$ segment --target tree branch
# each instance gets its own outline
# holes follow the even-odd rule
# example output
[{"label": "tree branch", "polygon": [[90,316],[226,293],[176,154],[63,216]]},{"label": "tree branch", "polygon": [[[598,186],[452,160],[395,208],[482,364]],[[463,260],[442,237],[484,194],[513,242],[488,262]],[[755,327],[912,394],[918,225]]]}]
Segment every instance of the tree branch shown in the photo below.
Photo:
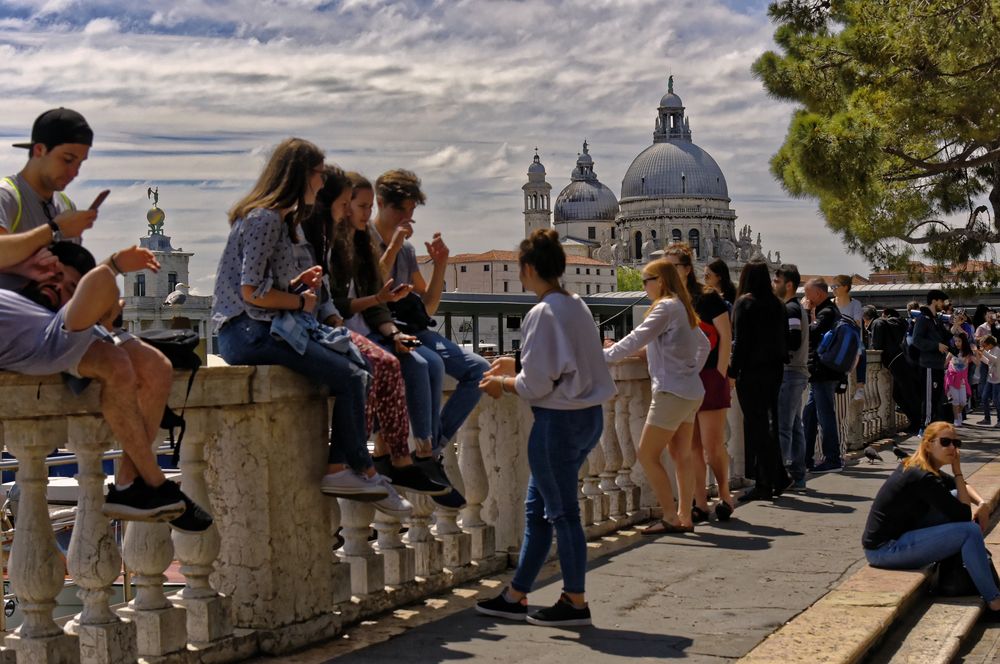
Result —
[{"label": "tree branch", "polygon": [[1000,161],[1000,148],[989,150],[978,157],[967,159],[970,154],[983,146],[975,144],[957,156],[944,162],[930,162],[915,158],[898,149],[888,147],[882,148],[885,153],[899,158],[911,166],[919,170],[919,172],[885,176],[886,181],[904,181],[916,179],[962,169],[973,168],[995,162]]}]

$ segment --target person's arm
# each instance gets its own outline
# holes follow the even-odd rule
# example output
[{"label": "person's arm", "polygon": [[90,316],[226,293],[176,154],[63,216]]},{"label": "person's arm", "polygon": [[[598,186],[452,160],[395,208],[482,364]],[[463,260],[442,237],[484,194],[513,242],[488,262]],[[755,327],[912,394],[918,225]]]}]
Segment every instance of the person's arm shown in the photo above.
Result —
[{"label": "person's arm", "polygon": [[666,302],[658,303],[641,323],[625,337],[604,350],[606,361],[611,362],[617,361],[634,354],[641,348],[646,346],[666,330],[670,322],[670,311]]},{"label": "person's arm", "polygon": [[963,477],[960,470],[957,478],[956,476],[957,498],[947,489],[942,480],[928,473],[921,482],[920,492],[924,502],[930,507],[938,510],[951,522],[971,520],[972,512],[970,508],[971,498],[968,493]]},{"label": "person's arm", "polygon": [[787,305],[785,306],[788,332],[787,330],[786,350],[790,354],[798,350],[801,346],[803,335],[801,316],[798,309],[789,310]]},{"label": "person's arm", "polygon": [[[448,264],[449,249],[441,237],[440,233],[435,233],[431,242],[424,242],[433,263],[433,270],[430,283],[422,289],[421,297],[428,314],[432,317],[436,312],[440,303],[444,285],[446,269]],[[421,290],[417,280],[423,281],[418,269],[414,269],[413,278],[415,289]]]},{"label": "person's arm", "polygon": [[716,329],[719,335],[718,344],[718,370],[723,376],[727,375],[729,365],[732,351],[732,343],[733,337],[731,324],[728,311],[715,317],[712,322]]},{"label": "person's arm", "polygon": [[[52,229],[47,224],[28,231],[12,234],[5,228],[0,225],[0,269],[15,265],[29,258],[39,250],[51,244],[53,240]],[[73,210],[60,213],[53,220],[59,228],[64,239],[72,239],[80,237],[86,229],[91,228],[97,216],[97,212],[90,210],[77,211]]]},{"label": "person's arm", "polygon": [[107,265],[99,265],[81,278],[73,295],[66,305],[67,310],[64,319],[64,327],[69,331],[73,332],[85,330],[98,323],[117,302],[119,295],[115,273]]}]

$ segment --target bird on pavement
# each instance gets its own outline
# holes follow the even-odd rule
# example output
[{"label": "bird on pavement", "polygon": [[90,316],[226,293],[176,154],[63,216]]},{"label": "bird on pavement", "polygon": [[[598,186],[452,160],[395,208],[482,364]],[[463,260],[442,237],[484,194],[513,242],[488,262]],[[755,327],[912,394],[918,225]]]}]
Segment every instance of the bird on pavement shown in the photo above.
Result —
[{"label": "bird on pavement", "polygon": [[186,301],[189,291],[189,286],[183,283],[177,283],[175,289],[175,290],[168,295],[164,301],[164,305],[169,306],[182,305]]},{"label": "bird on pavement", "polygon": [[877,450],[873,446],[868,446],[864,448],[864,455],[868,460],[870,464],[883,461]]},{"label": "bird on pavement", "polygon": [[893,453],[899,460],[903,460],[909,456],[909,453],[902,448],[896,445],[894,445],[892,449]]}]

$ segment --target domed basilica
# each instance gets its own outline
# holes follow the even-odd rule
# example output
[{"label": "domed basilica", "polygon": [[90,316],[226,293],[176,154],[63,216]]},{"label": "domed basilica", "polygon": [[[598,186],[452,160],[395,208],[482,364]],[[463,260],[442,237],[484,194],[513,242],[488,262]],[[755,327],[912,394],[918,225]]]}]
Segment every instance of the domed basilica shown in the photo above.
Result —
[{"label": "domed basilica", "polygon": [[528,171],[528,181],[524,186],[525,235],[537,228],[550,226],[550,215],[554,211],[554,226],[562,239],[567,253],[592,257],[608,264],[635,266],[656,257],[658,251],[671,242],[685,241],[692,247],[700,264],[722,257],[735,271],[750,259],[771,259],[763,255],[759,233],[755,241],[748,225],[736,231],[736,212],[731,208],[725,176],[715,160],[692,141],[691,125],[681,98],[673,92],[673,79],[671,75],[666,94],[661,98],[654,127],[652,144],[634,158],[623,179],[620,199],[597,178],[588,143],[584,142],[569,184],[557,196],[554,207],[550,207],[551,186],[546,181],[545,169],[536,153]]}]

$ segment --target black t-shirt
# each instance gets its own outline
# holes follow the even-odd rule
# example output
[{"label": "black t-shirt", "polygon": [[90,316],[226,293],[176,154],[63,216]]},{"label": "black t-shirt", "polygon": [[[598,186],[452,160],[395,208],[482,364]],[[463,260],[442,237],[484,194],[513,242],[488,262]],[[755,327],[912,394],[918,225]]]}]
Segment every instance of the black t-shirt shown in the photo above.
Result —
[{"label": "black t-shirt", "polygon": [[865,549],[875,549],[890,541],[898,539],[906,532],[945,523],[967,521],[971,519],[971,508],[950,493],[957,488],[954,479],[945,473],[938,475],[916,467],[905,470],[900,463],[880,489],[873,502],[862,540]]},{"label": "black t-shirt", "polygon": [[[720,315],[724,314],[729,315],[729,309],[724,299],[716,291],[713,290],[704,292],[694,298],[692,303],[699,318],[705,323],[714,326],[713,321]],[[705,363],[704,368],[718,368],[718,345],[711,350]]]}]

